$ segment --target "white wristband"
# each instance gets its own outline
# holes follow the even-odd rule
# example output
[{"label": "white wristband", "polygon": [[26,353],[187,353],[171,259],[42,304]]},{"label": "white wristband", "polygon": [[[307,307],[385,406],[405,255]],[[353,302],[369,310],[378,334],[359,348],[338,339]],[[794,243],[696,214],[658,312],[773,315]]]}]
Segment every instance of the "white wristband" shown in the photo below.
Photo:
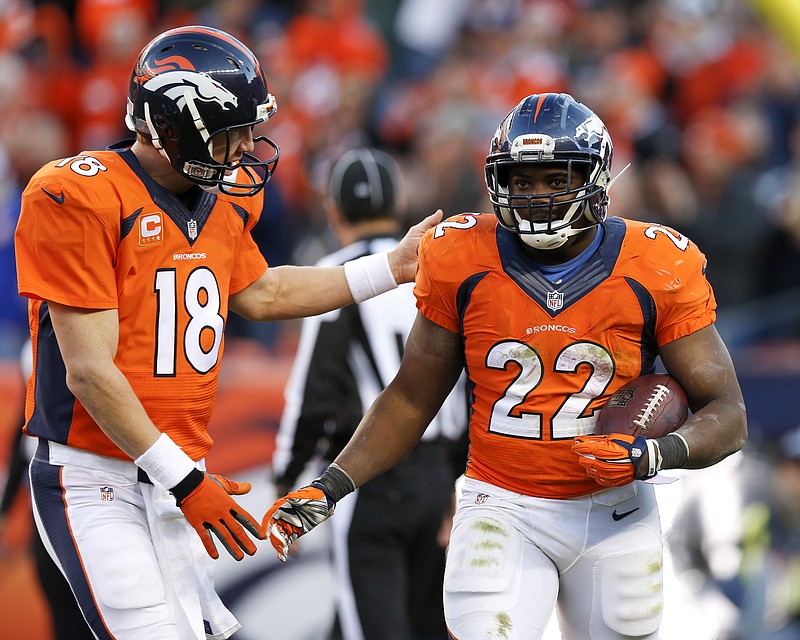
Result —
[{"label": "white wristband", "polygon": [[647,439],[646,443],[648,451],[648,469],[647,478],[650,478],[656,475],[662,468],[663,460],[658,442],[654,439]]},{"label": "white wristband", "polygon": [[675,432],[672,433],[667,435],[669,435],[676,436],[683,444],[685,448],[687,459],[690,455],[690,452],[688,443],[683,435],[679,433]]},{"label": "white wristband", "polygon": [[349,261],[344,264],[345,275],[349,289],[356,303],[362,302],[387,291],[394,289],[398,286],[390,267],[387,252],[381,252]]},{"label": "white wristband", "polygon": [[150,479],[168,490],[172,489],[196,467],[195,463],[167,434],[162,433],[156,442],[143,454],[134,460],[135,464],[145,471]]}]

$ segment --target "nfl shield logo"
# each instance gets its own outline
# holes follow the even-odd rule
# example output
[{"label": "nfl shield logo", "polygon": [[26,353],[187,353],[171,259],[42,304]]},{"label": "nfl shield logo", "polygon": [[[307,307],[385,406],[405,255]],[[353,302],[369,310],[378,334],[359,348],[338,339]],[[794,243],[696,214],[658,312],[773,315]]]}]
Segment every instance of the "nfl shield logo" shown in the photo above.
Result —
[{"label": "nfl shield logo", "polygon": [[547,307],[553,310],[560,310],[563,306],[563,294],[557,291],[547,292]]},{"label": "nfl shield logo", "polygon": [[627,405],[634,397],[635,389],[621,389],[611,396],[607,402],[608,406],[626,407]]},{"label": "nfl shield logo", "polygon": [[114,489],[109,486],[101,486],[100,489],[100,497],[101,501],[114,501]]},{"label": "nfl shield logo", "polygon": [[194,240],[197,236],[197,221],[193,219],[188,221],[187,225],[188,227],[188,231],[190,239]]}]

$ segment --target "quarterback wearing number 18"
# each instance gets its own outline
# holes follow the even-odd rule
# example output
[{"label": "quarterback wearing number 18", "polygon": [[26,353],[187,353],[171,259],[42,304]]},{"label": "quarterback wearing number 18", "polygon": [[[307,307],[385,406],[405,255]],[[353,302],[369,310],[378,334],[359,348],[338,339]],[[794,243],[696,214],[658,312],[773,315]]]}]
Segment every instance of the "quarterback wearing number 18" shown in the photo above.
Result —
[{"label": "quarterback wearing number 18", "polygon": [[15,240],[19,293],[28,298],[34,363],[26,401],[26,432],[39,440],[30,470],[33,511],[44,545],[67,580],[96,639],[204,640],[228,638],[241,627],[213,588],[214,563],[221,545],[236,561],[257,552],[256,540],[267,537],[259,522],[233,498],[248,492],[251,485],[205,472],[205,460],[213,442],[208,430],[215,403],[226,322],[230,311],[252,321],[284,320],[325,313],[382,293],[413,279],[419,236],[441,218],[439,212],[411,228],[404,239],[390,249],[334,267],[269,267],[251,234],[269,203],[263,192],[276,167],[280,149],[260,131],[277,112],[277,100],[269,91],[260,63],[246,45],[223,31],[200,24],[166,30],[144,46],[130,75],[126,123],[134,137],[105,148],[45,163],[24,189]]}]

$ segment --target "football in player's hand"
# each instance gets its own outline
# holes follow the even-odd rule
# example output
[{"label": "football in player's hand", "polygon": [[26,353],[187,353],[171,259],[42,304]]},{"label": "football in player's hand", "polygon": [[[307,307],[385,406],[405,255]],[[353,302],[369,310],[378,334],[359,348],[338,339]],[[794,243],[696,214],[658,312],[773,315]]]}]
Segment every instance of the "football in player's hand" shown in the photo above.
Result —
[{"label": "football in player's hand", "polygon": [[672,432],[682,425],[688,415],[688,404],[685,392],[678,382],[669,374],[650,374],[636,378],[615,392],[599,412],[595,430],[596,435],[619,433],[635,436],[641,435],[647,438],[658,438]]}]

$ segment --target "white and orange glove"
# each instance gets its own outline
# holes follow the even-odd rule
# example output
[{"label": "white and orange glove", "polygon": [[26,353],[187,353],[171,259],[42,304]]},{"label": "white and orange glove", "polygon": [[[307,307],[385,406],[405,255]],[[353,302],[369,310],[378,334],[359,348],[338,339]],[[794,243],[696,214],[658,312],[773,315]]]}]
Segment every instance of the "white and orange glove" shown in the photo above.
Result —
[{"label": "white and orange glove", "polygon": [[275,501],[263,518],[262,524],[280,561],[285,562],[288,556],[289,548],[293,542],[329,518],[334,513],[336,502],[355,489],[355,484],[348,474],[336,464],[331,464],[321,476],[306,486],[291,492]]},{"label": "white and orange glove", "polygon": [[232,557],[238,561],[243,559],[245,553],[252,556],[257,550],[248,533],[258,539],[265,539],[267,534],[255,518],[229,496],[234,495],[243,495],[250,491],[251,487],[250,483],[240,483],[222,476],[204,473],[198,469],[194,469],[186,478],[170,490],[175,497],[177,504],[190,524],[199,535],[209,555],[216,560],[219,556],[211,534],[216,537]]},{"label": "white and orange glove", "polygon": [[574,439],[572,449],[579,456],[578,461],[597,482],[604,487],[621,486],[629,483],[636,479],[646,479],[654,477],[660,469],[661,456],[656,441],[642,436],[633,436],[622,434],[608,434],[593,436],[581,436]]}]

